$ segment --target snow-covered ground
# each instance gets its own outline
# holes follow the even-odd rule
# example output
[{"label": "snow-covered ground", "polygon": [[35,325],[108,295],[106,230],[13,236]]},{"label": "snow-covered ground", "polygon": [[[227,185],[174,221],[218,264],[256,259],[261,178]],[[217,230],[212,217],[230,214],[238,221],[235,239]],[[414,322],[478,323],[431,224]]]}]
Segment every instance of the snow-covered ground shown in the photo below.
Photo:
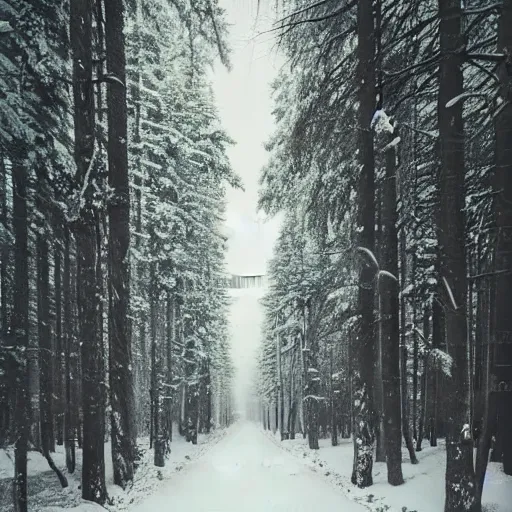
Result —
[{"label": "snow-covered ground", "polygon": [[203,457],[190,464],[178,475],[167,482],[156,494],[130,509],[130,512],[311,512],[318,510],[325,512],[365,512],[365,507],[350,500],[339,490],[332,486],[301,460],[282,450],[266,436],[262,432],[257,425],[250,423],[241,423],[232,427],[229,434]]},{"label": "snow-covered ground", "polygon": [[[444,445],[441,441],[437,448],[431,448],[426,442],[422,451],[417,453],[419,464],[415,465],[410,464],[407,450],[403,447],[403,471],[405,482],[402,486],[394,487],[387,484],[387,472],[385,463],[374,463],[374,485],[366,489],[359,489],[350,483],[353,458],[353,448],[352,441],[347,439],[339,439],[339,446],[333,447],[330,439],[320,439],[320,450],[310,450],[305,439],[299,434],[295,440],[280,442],[278,433],[265,432],[266,437],[282,449],[291,453],[304,461],[306,465],[319,472],[334,486],[340,489],[355,502],[363,504],[370,510],[377,512],[440,512],[444,510],[446,457]],[[483,501],[484,512],[510,512],[512,508],[512,477],[505,475],[498,463],[490,463],[488,469],[484,486]]]},{"label": "snow-covered ground", "polygon": [[[156,468],[153,464],[153,451],[148,449],[148,440],[142,440],[142,448],[146,448],[132,488],[125,491],[113,484],[113,471],[110,453],[110,443],[105,444],[106,479],[109,500],[105,507],[114,512],[123,511],[155,492],[190,463],[205,453],[226,435],[229,430],[218,429],[209,435],[200,435],[196,446],[185,441],[177,432],[176,428],[171,447],[171,454],[166,462],[166,468]],[[29,479],[29,512],[55,512],[65,510],[75,512],[95,512],[104,508],[81,500],[80,483],[81,451],[77,450],[77,471],[70,476],[65,469],[65,455],[62,447],[57,446],[57,451],[53,456],[56,466],[63,471],[69,483],[69,488],[62,489],[54,472],[50,470],[44,457],[36,452],[30,452],[28,465]],[[12,450],[0,450],[0,512],[9,512],[13,510],[11,481],[14,471]]]}]

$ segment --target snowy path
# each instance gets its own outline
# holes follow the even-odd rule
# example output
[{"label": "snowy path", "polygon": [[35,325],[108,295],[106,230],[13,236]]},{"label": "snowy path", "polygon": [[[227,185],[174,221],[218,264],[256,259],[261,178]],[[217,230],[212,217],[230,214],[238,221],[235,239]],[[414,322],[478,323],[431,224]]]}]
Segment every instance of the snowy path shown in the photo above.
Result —
[{"label": "snowy path", "polygon": [[255,425],[245,423],[233,428],[231,433],[214,447],[202,458],[188,465],[184,471],[177,475],[156,494],[131,509],[132,512],[185,512],[311,512],[317,510],[324,512],[362,512],[366,510],[363,506],[353,502],[331,486],[298,459],[282,450],[266,437]]}]

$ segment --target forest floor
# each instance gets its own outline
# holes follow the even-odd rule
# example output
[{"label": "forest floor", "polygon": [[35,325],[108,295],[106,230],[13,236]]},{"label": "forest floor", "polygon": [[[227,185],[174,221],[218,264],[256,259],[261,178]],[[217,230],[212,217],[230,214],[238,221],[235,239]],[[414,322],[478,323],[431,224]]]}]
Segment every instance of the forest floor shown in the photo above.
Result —
[{"label": "forest floor", "polygon": [[[149,449],[149,439],[138,439],[144,454],[131,489],[124,491],[113,483],[113,471],[110,454],[110,443],[105,443],[106,480],[109,499],[105,507],[112,512],[124,511],[146,497],[154,493],[188,465],[207,452],[228,433],[229,429],[218,429],[208,435],[199,435],[198,444],[194,446],[178,434],[175,427],[174,439],[171,445],[171,453],[164,468],[156,468],[153,464],[153,451]],[[65,454],[62,446],[57,446],[57,451],[52,456],[58,468],[62,470],[68,481],[69,485],[66,489],[62,489],[56,476],[42,455],[37,452],[29,452],[28,470],[29,474],[29,512],[58,512],[65,510],[72,512],[96,512],[105,509],[94,504],[81,500],[80,484],[82,455],[81,450],[77,450],[77,470],[72,474],[68,474],[65,468]],[[0,512],[10,512],[14,510],[12,503],[12,479],[14,470],[13,461],[13,450],[0,450]]]},{"label": "forest floor", "polygon": [[310,512],[317,510],[324,512],[366,512],[365,507],[350,500],[340,491],[327,482],[302,460],[282,450],[254,424],[242,422],[231,427],[229,434],[205,455],[189,465],[178,475],[170,480],[155,494],[132,508],[130,512]]},{"label": "forest floor", "polygon": [[[334,486],[341,489],[344,494],[356,502],[365,505],[367,509],[376,512],[440,512],[444,510],[446,457],[444,442],[440,440],[437,448],[432,448],[426,441],[422,451],[416,453],[420,464],[412,465],[405,446],[403,448],[403,471],[405,483],[401,486],[394,487],[387,484],[387,471],[385,463],[374,463],[373,475],[374,485],[366,489],[359,489],[350,483],[353,460],[353,445],[351,439],[339,439],[339,446],[333,447],[330,439],[320,439],[320,450],[310,450],[306,440],[299,434],[295,440],[280,441],[278,432],[274,433],[266,431],[265,435],[282,449],[293,454],[304,461],[310,468],[320,473]],[[507,512],[511,511],[512,495],[512,477],[505,475],[502,471],[501,464],[489,463],[483,493],[483,512]]]}]

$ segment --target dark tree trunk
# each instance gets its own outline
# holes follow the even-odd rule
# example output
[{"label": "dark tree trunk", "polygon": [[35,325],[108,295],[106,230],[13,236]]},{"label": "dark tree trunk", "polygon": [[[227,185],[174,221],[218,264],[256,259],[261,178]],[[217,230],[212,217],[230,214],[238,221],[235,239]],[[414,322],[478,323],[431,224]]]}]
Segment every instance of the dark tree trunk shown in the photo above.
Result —
[{"label": "dark tree trunk", "polygon": [[331,442],[332,446],[338,446],[338,440],[336,407],[334,390],[333,379],[333,348],[331,344],[329,351],[329,360],[330,364],[329,368],[330,372],[329,377],[330,399],[330,412],[331,438]]},{"label": "dark tree trunk", "polygon": [[[167,429],[169,437],[169,441],[172,441],[172,422],[173,418],[172,411],[173,409],[174,395],[172,386],[173,382],[173,361],[172,354],[175,336],[175,308],[174,299],[171,293],[168,291],[166,302],[166,326],[167,330],[166,337],[167,340],[166,353],[167,358],[166,363],[166,396],[165,400],[166,408],[166,415]],[[209,422],[211,417],[211,404],[208,403],[209,408],[208,413],[210,417],[208,421],[207,428],[209,433]],[[208,386],[207,393],[209,398],[209,366],[208,369],[208,374],[206,386]]]},{"label": "dark tree trunk", "polygon": [[161,372],[162,368],[161,345],[158,339],[158,331],[157,327],[158,319],[158,298],[159,298],[156,274],[156,262],[151,262],[150,267],[150,320],[151,342],[151,381],[152,425],[152,433],[154,449],[154,465],[158,467],[164,467],[166,450],[162,410],[162,401],[160,385],[162,377]]},{"label": "dark tree trunk", "polygon": [[477,510],[481,509],[481,502],[486,471],[489,459],[489,455],[491,448],[492,437],[495,432],[495,417],[496,411],[495,402],[491,396],[490,390],[491,370],[491,316],[494,316],[494,311],[490,312],[490,303],[489,298],[494,296],[495,287],[493,283],[495,279],[491,278],[490,282],[485,291],[481,292],[482,297],[481,302],[480,314],[482,315],[482,325],[480,334],[482,347],[482,370],[480,378],[480,393],[482,404],[482,414],[481,431],[479,435],[475,465]]},{"label": "dark tree trunk", "polygon": [[[11,425],[14,408],[15,394],[15,387],[7,384],[13,380],[12,374],[14,367],[12,356],[12,352],[6,352],[4,358],[0,360],[0,373],[4,376],[0,381],[0,447],[12,439]],[[1,334],[0,345],[8,345],[7,337],[9,329],[10,318],[9,317],[9,306],[12,302],[9,283],[9,244],[3,243],[0,250],[0,296]],[[1,222],[5,231],[10,232],[11,230],[7,200],[7,172],[5,164],[4,155],[0,152],[0,208]]]},{"label": "dark tree trunk", "polygon": [[[420,414],[419,419],[418,436],[416,444],[416,451],[422,451],[422,443],[424,436],[424,429],[426,418],[428,385],[428,356],[424,354],[421,380],[421,387],[420,392],[421,396],[420,405]],[[426,307],[424,312],[423,327],[423,333],[425,344],[428,344],[430,333],[430,312],[428,307]]]},{"label": "dark tree trunk", "polygon": [[[418,383],[419,361],[419,344],[418,335],[416,331],[417,326],[416,323],[416,297],[412,296],[413,319],[412,323],[413,327],[412,335],[413,341],[413,358],[412,391],[412,438],[417,441],[418,435],[417,429],[418,415],[417,411],[418,407]],[[416,272],[415,259],[413,255],[412,274],[414,280]]]},{"label": "dark tree trunk", "polygon": [[72,374],[73,376],[71,359],[73,335],[71,300],[71,266],[70,243],[70,232],[68,226],[64,227],[64,261],[63,284],[63,322],[64,344],[65,370],[65,403],[64,426],[64,438],[66,457],[66,466],[69,473],[73,473],[75,469],[75,446],[76,428],[75,415],[73,412],[73,405]]},{"label": "dark tree trunk", "polygon": [[[358,242],[359,247],[374,252],[375,196],[374,148],[371,124],[375,110],[376,87],[375,82],[375,43],[373,5],[372,0],[358,0],[357,5],[357,37],[358,43],[357,56],[358,132],[358,156],[360,168],[358,191],[358,223],[360,230]],[[361,489],[373,484],[372,472],[373,464],[374,429],[373,421],[374,417],[373,396],[375,334],[374,329],[374,276],[375,270],[369,260],[363,256],[363,263],[359,278],[358,307],[360,318],[357,338],[355,344],[354,398],[355,428],[355,462],[351,481]]]},{"label": "dark tree trunk", "polygon": [[495,212],[498,231],[496,247],[496,272],[504,272],[496,281],[495,299],[496,313],[495,322],[496,342],[493,372],[496,381],[509,390],[499,400],[499,418],[497,440],[500,444],[504,473],[512,476],[512,442],[510,432],[512,428],[512,364],[512,316],[510,312],[510,304],[512,300],[512,107],[511,103],[512,99],[512,32],[510,28],[512,23],[512,0],[504,0],[499,23],[498,38],[498,51],[507,57],[500,65],[498,71],[501,84],[500,94],[505,106],[496,117],[495,126],[496,148],[495,152],[496,166],[494,187],[496,195]]},{"label": "dark tree trunk", "polygon": [[27,173],[23,164],[15,161],[12,168],[13,186],[13,220],[15,261],[14,266],[14,290],[12,322],[12,331],[15,337],[16,355],[16,374],[15,429],[15,437],[14,508],[15,512],[28,512],[27,489],[27,455],[30,423],[29,374],[27,351],[29,344],[28,338],[29,322],[29,292],[27,210]]},{"label": "dark tree trunk", "polygon": [[464,134],[462,101],[450,106],[449,102],[463,92],[462,55],[457,51],[465,44],[462,32],[462,9],[460,0],[439,0],[440,34],[440,66],[438,104],[439,137],[441,162],[439,177],[440,200],[438,218],[440,257],[440,273],[439,278],[445,310],[446,338],[449,344],[448,350],[453,362],[446,392],[447,437],[446,442],[447,452],[445,512],[466,512],[476,510],[475,491],[475,477],[473,465],[473,446],[470,427],[469,379],[466,312],[467,293],[465,243],[464,186],[465,169],[464,164]]},{"label": "dark tree trunk", "polygon": [[108,206],[109,224],[109,268],[110,272],[109,293],[109,363],[112,451],[114,474],[114,483],[124,488],[133,479],[136,445],[135,400],[134,395],[132,366],[131,327],[129,316],[130,297],[129,260],[130,230],[130,198],[128,168],[127,137],[126,63],[124,33],[124,9],[123,0],[107,0],[105,4],[105,26],[107,65],[107,72],[115,78],[107,87],[108,131],[108,151],[109,185],[113,194]]},{"label": "dark tree trunk", "polygon": [[[431,447],[437,446],[437,439],[439,436],[440,412],[440,399],[439,394],[440,384],[440,380],[439,370],[434,370],[433,374],[432,409],[430,423],[430,443]],[[438,349],[441,347],[444,336],[444,314],[439,297],[434,297],[432,305],[432,315],[433,319],[432,324],[432,345],[434,349]]]},{"label": "dark tree trunk", "polygon": [[[383,406],[383,420],[385,439],[386,458],[388,474],[388,482],[392,485],[403,485],[401,440],[400,343],[399,312],[398,263],[397,207],[396,184],[396,155],[394,146],[390,146],[386,153],[386,173],[382,188],[383,201],[382,214],[382,222],[383,240],[381,252],[381,268],[392,275],[383,274],[379,277],[380,297],[381,333],[380,331],[382,366]],[[389,143],[394,135],[389,134]]]},{"label": "dark tree trunk", "polygon": [[39,399],[40,403],[40,420],[41,444],[42,452],[46,456],[55,451],[55,445],[53,413],[53,349],[51,335],[49,300],[49,253],[46,233],[37,236],[37,285],[38,299],[37,303],[38,315],[38,322],[40,387]]},{"label": "dark tree trunk", "polygon": [[96,226],[98,221],[91,201],[93,190],[91,185],[94,169],[95,121],[92,49],[92,17],[93,7],[92,0],[70,0],[70,29],[73,64],[74,120],[75,128],[75,161],[77,166],[75,203],[71,214],[75,216],[74,226],[77,244],[77,259],[79,267],[79,302],[78,309],[82,372],[83,442],[82,498],[102,504],[106,501],[104,450],[104,425],[105,413],[103,359],[103,344],[98,335],[99,313],[98,303],[97,262]]},{"label": "dark tree trunk", "polygon": [[63,357],[64,351],[62,328],[62,236],[61,221],[59,218],[56,223],[57,224],[54,248],[54,259],[55,313],[55,366],[54,370],[55,404],[56,439],[58,445],[63,445],[64,441],[64,415],[65,407],[64,386],[65,370]]},{"label": "dark tree trunk", "polygon": [[[410,458],[411,464],[417,464],[418,460],[415,451],[410,430],[409,417],[409,399],[407,373],[408,352],[406,340],[406,306],[405,297],[402,295],[400,299],[400,370],[401,392],[401,405],[402,427],[402,432]],[[406,283],[406,244],[405,233],[403,227],[400,236],[400,284],[402,291],[405,287]]]}]

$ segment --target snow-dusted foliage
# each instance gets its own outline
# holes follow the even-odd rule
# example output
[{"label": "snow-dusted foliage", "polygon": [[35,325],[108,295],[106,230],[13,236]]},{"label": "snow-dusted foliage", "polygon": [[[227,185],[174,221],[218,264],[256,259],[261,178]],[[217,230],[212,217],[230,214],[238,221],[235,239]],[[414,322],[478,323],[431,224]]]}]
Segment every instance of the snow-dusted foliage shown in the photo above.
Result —
[{"label": "snow-dusted foliage", "polygon": [[[139,383],[139,426],[147,429],[146,416],[152,411],[154,425],[169,413],[180,417],[183,429],[192,428],[209,429],[215,415],[226,423],[225,413],[230,407],[231,367],[226,329],[227,297],[223,288],[225,242],[220,230],[224,209],[225,186],[238,186],[238,180],[231,170],[225,151],[231,142],[220,125],[207,75],[207,67],[219,52],[222,59],[227,59],[224,37],[224,22],[219,9],[209,14],[186,2],[150,2],[143,8],[139,5],[129,18],[127,30],[128,52],[128,81],[130,120],[130,156],[134,212],[132,216],[132,260],[135,326],[134,333],[137,350],[136,364]],[[153,394],[152,403],[148,401],[150,388]],[[147,371],[151,360],[152,375]]]}]

